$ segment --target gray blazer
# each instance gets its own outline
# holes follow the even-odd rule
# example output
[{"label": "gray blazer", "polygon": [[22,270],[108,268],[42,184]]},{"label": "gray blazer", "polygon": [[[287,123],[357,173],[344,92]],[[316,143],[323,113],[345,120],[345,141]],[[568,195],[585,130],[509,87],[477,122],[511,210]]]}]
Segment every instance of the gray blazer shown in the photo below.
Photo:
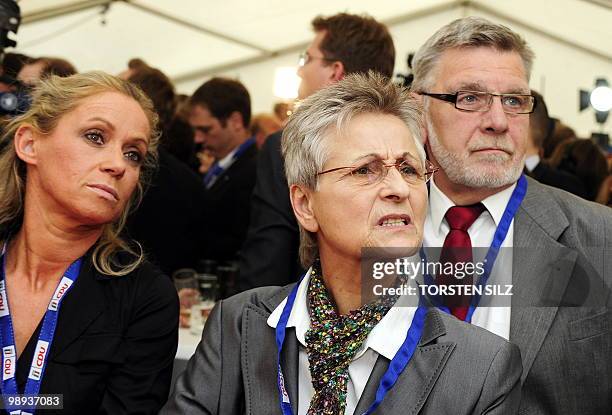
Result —
[{"label": "gray blazer", "polygon": [[[462,322],[435,309],[430,309],[427,315],[422,337],[411,361],[375,412],[377,414],[496,414],[500,415],[515,414],[518,408],[520,397],[521,360],[518,348],[486,330]],[[160,414],[245,414],[264,415],[281,413],[277,385],[277,366],[275,332],[266,322],[270,314],[288,294],[293,285],[282,288],[266,287],[244,292],[221,302],[214,308],[206,324],[201,341],[185,372],[177,381],[174,393]],[[295,412],[298,400],[298,342],[293,328],[288,328],[281,360],[288,392]],[[390,361],[380,355],[354,413],[361,414],[366,411],[374,399],[378,383]]]},{"label": "gray blazer", "polygon": [[528,179],[528,192],[515,217],[514,232],[513,277],[514,290],[512,300],[510,341],[520,347],[523,362],[521,414],[596,415],[612,414],[612,312],[610,291],[612,274],[612,209],[586,201],[568,193]]}]

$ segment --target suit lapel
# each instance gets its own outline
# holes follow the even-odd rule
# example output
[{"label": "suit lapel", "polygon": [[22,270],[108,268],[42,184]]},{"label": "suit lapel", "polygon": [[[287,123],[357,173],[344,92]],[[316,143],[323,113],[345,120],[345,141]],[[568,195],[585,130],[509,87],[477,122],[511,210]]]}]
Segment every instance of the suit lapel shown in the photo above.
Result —
[{"label": "suit lapel", "polygon": [[[423,332],[417,348],[410,362],[393,387],[386,395],[375,413],[381,414],[390,413],[418,413],[422,407],[438,378],[455,346],[455,343],[436,343],[437,339],[446,333],[444,325],[437,309],[431,308],[428,313]],[[356,408],[355,414],[360,415],[366,412],[375,399],[380,380],[388,368],[389,360],[383,356],[379,356]]]},{"label": "suit lapel", "polygon": [[554,319],[571,275],[577,254],[556,241],[570,223],[562,212],[547,196],[546,190],[533,180],[529,180],[528,192],[515,217],[514,225],[513,258],[513,290],[510,332],[510,341],[518,345],[521,351],[523,362],[523,370],[522,379],[525,379]]},{"label": "suit lapel", "polygon": [[[246,414],[271,414],[280,412],[280,403],[277,382],[278,369],[276,355],[275,330],[266,323],[270,314],[288,294],[293,285],[281,290],[272,297],[263,301],[263,308],[252,305],[247,306],[242,326],[243,336],[242,335],[241,359],[244,376],[246,407]],[[299,348],[294,328],[287,328],[281,359],[281,364],[286,387],[294,412],[297,413],[298,396]],[[262,358],[262,356],[270,356],[273,350],[274,358]]]},{"label": "suit lapel", "polygon": [[256,155],[257,149],[255,144],[253,144],[222,173],[221,174],[207,191],[211,194],[216,194],[224,189],[229,181],[231,181],[235,174],[241,170],[243,164],[249,160]]}]

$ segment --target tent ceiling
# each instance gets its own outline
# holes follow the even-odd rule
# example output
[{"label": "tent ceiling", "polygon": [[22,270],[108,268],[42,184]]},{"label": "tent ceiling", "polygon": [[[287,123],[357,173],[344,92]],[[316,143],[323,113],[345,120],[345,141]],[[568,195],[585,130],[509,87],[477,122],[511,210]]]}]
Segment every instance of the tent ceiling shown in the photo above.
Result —
[{"label": "tent ceiling", "polygon": [[34,56],[59,56],[71,60],[79,70],[101,69],[114,73],[123,69],[130,58],[140,57],[161,69],[176,80],[188,80],[247,63],[267,59],[289,51],[298,51],[311,39],[310,22],[316,14],[328,15],[343,11],[358,13],[366,12],[392,26],[451,8],[462,8],[466,15],[473,11],[481,11],[504,18],[515,26],[536,31],[612,63],[612,24],[612,0],[482,0],[468,1],[446,0],[414,0],[408,1],[386,0],[310,0],[306,2],[289,2],[285,0],[268,0],[261,2],[242,0],[210,1],[194,0],[79,1],[57,0],[24,0],[19,3],[22,9],[23,22],[18,34],[18,51]]}]

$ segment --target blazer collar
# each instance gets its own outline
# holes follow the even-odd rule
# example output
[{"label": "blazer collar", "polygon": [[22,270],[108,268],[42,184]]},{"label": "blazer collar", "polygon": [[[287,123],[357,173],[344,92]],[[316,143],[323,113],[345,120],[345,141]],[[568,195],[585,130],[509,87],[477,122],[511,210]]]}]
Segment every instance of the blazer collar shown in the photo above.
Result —
[{"label": "blazer collar", "polygon": [[83,257],[83,261],[79,275],[70,292],[63,300],[58,318],[57,328],[52,349],[52,356],[58,355],[74,342],[101,315],[107,306],[105,297],[100,285],[105,280],[112,278],[123,278],[121,277],[107,277],[100,274],[96,271],[91,260],[89,253]]},{"label": "blazer collar", "polygon": [[513,249],[513,290],[510,332],[510,341],[520,346],[523,362],[522,380],[526,378],[537,354],[551,326],[572,273],[578,253],[557,241],[569,225],[569,220],[548,190],[537,182],[529,178],[527,193],[515,217]]},{"label": "blazer collar", "polygon": [[[393,387],[387,394],[375,413],[418,413],[424,404],[427,397],[433,388],[448,359],[457,344],[453,342],[438,342],[438,339],[446,334],[446,329],[438,309],[431,307],[427,314],[422,335],[418,347],[408,365]],[[372,372],[355,410],[356,415],[364,413],[376,399],[376,393],[381,379],[389,365],[389,360],[380,355],[377,360]]]},{"label": "blazer collar", "polygon": [[232,162],[226,170],[224,170],[212,185],[207,191],[212,193],[219,191],[225,187],[227,183],[235,176],[238,177],[236,172],[240,172],[242,166],[256,156],[257,152],[257,147],[253,144],[246,149],[236,160]]}]

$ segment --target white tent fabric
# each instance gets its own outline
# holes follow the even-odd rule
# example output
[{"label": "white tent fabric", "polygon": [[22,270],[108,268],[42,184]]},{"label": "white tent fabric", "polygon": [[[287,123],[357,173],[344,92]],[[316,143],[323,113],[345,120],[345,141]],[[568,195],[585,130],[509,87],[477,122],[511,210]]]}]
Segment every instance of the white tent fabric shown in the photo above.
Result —
[{"label": "white tent fabric", "polygon": [[[213,74],[239,78],[250,89],[255,111],[270,111],[273,102],[280,100],[273,96],[274,71],[279,66],[295,66],[298,54],[313,37],[309,23],[317,14],[330,15],[338,12],[367,13],[384,22],[390,27],[397,49],[396,72],[406,72],[406,54],[414,51],[439,27],[461,16],[479,15],[513,28],[526,38],[537,55],[530,85],[544,95],[552,115],[560,118],[584,137],[603,128],[595,123],[592,109],[578,113],[578,89],[592,89],[596,78],[605,77],[612,84],[612,0],[375,0],[310,0],[301,2],[276,0],[253,1],[245,0],[125,0],[121,1],[99,0],[21,0],[23,23],[16,37],[18,44],[16,51],[33,56],[56,56],[68,59],[82,71],[96,69],[117,73],[124,69],[129,58],[139,57],[168,74],[175,82],[180,92],[190,93]],[[612,121],[608,121],[602,130],[610,134]]]}]

